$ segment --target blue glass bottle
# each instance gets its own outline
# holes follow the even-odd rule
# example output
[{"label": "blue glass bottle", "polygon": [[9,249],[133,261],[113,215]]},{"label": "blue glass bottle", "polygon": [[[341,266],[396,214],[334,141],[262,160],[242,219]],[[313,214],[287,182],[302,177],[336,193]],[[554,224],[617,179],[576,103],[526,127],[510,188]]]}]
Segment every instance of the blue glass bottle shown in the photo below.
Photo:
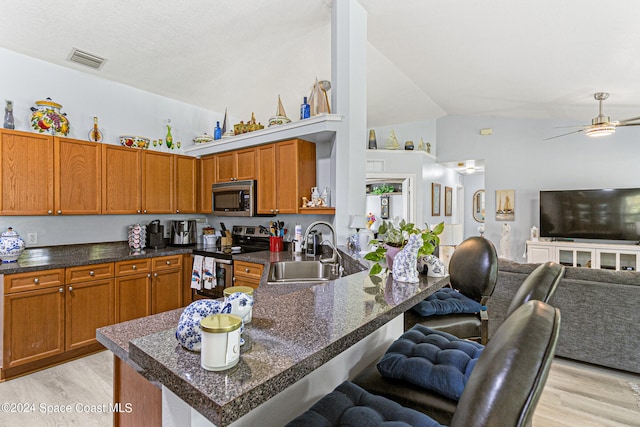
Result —
[{"label": "blue glass bottle", "polygon": [[220,127],[219,121],[216,122],[216,126],[214,129],[214,140],[218,140],[221,139],[222,134],[222,130]]},{"label": "blue glass bottle", "polygon": [[307,97],[304,97],[304,100],[302,105],[301,103],[300,112],[300,119],[305,119],[310,117],[310,106],[307,102]]}]

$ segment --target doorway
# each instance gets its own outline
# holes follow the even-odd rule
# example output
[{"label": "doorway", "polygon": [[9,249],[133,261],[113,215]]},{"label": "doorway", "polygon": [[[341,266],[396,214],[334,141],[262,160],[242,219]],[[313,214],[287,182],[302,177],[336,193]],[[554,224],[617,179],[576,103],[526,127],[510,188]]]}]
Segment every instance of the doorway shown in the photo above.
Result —
[{"label": "doorway", "polygon": [[[366,213],[370,212],[382,220],[393,220],[396,216],[409,222],[415,222],[416,218],[416,195],[414,190],[416,174],[366,173]],[[381,222],[373,226],[376,230]]]}]

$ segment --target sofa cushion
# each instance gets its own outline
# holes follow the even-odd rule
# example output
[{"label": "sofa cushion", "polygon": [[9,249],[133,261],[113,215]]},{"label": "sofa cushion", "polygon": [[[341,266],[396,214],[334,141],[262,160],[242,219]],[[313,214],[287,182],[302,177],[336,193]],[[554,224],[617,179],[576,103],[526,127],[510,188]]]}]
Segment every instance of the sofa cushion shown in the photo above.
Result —
[{"label": "sofa cushion", "polygon": [[346,381],[338,386],[335,390],[325,396],[307,411],[287,424],[288,427],[343,426],[380,426],[399,427],[410,426],[441,427],[441,425],[427,416],[415,410],[403,407],[399,404],[383,397],[371,394],[353,383]]},{"label": "sofa cushion", "polygon": [[453,289],[448,288],[442,288],[429,296],[424,300],[413,307],[413,310],[422,316],[427,316],[465,313],[469,314],[481,312],[482,307],[480,303],[472,299]]},{"label": "sofa cushion", "polygon": [[403,380],[457,401],[460,397],[471,373],[484,348],[481,344],[461,339],[447,333],[430,329],[418,323],[392,344],[377,365],[381,375],[388,378]]}]

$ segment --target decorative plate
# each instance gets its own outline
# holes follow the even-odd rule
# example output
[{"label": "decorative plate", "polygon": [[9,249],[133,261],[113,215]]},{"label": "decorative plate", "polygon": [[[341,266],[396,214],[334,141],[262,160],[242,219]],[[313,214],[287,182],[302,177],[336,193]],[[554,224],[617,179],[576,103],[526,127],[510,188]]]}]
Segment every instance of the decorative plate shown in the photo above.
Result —
[{"label": "decorative plate", "polygon": [[119,138],[121,145],[132,148],[139,148],[141,149],[148,148],[150,143],[150,139],[148,138],[137,136],[120,136]]}]

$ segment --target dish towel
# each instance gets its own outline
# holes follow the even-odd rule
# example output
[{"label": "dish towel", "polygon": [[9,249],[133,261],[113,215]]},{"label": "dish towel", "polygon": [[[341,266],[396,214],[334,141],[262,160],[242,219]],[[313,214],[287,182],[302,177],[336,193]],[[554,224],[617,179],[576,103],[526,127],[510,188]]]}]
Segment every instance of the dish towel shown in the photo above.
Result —
[{"label": "dish towel", "polygon": [[199,255],[194,255],[191,283],[191,288],[198,290],[202,290],[202,280],[203,256]]},{"label": "dish towel", "polygon": [[202,269],[203,287],[206,289],[211,289],[217,285],[215,281],[216,264],[214,258],[209,257],[205,257],[203,263]]}]

